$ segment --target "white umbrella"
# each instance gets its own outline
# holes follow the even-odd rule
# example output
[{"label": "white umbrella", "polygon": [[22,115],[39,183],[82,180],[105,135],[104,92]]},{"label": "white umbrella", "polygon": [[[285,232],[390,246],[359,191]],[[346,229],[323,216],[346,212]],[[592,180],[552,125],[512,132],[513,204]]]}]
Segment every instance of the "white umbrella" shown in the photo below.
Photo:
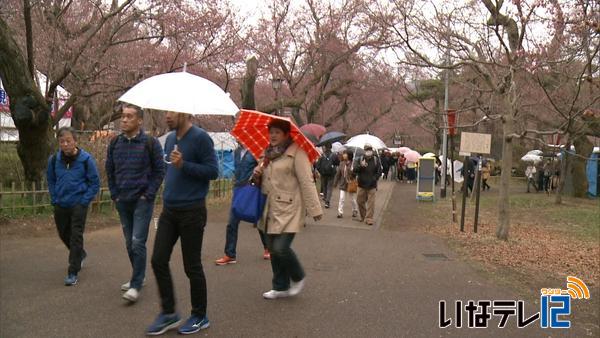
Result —
[{"label": "white umbrella", "polygon": [[424,157],[431,157],[435,158],[436,157],[434,153],[429,152],[421,156]]},{"label": "white umbrella", "polygon": [[375,136],[366,134],[361,134],[353,137],[349,139],[345,146],[349,147],[360,148],[364,148],[365,144],[369,144],[376,150],[384,149],[387,148],[385,144],[382,140]]},{"label": "white umbrella", "polygon": [[229,115],[234,116],[240,110],[231,99],[228,93],[224,92],[218,85],[204,78],[185,72],[178,72],[156,75],[144,80],[137,84],[120,97],[119,101],[133,104],[142,108],[193,114],[194,115]]},{"label": "white umbrella", "polygon": [[527,155],[533,155],[542,156],[543,154],[544,153],[540,150],[532,150],[528,152],[527,151]]},{"label": "white umbrella", "polygon": [[533,154],[526,154],[520,159],[522,160],[520,161],[537,163],[542,161],[542,156],[537,155]]}]

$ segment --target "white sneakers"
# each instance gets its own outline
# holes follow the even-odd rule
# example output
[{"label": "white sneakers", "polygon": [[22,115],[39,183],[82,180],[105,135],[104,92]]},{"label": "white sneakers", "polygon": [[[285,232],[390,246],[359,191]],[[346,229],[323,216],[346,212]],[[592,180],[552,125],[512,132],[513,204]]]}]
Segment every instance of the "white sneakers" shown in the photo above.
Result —
[{"label": "white sneakers", "polygon": [[[139,297],[140,292],[138,289],[132,288],[130,286],[130,282],[128,282],[121,285],[121,290],[123,291],[127,291],[121,297],[133,303],[137,301]],[[146,280],[144,278],[142,286],[146,284]]]},{"label": "white sneakers", "polygon": [[273,299],[280,298],[289,297],[290,295],[288,291],[281,291],[271,290],[262,294],[265,299]]},{"label": "white sneakers", "polygon": [[[130,288],[130,283],[128,280],[128,282],[121,285],[121,290],[124,291],[128,291]],[[146,284],[146,279],[144,278],[142,286],[145,286]]]},{"label": "white sneakers", "polygon": [[292,281],[289,289],[285,291],[281,291],[271,290],[262,294],[265,299],[273,299],[289,297],[295,296],[299,294],[302,290],[304,287],[305,283],[305,279],[302,280],[298,282],[294,282]]},{"label": "white sneakers", "polygon": [[305,283],[305,279],[303,279],[298,282],[295,282],[291,281],[291,283],[290,287],[288,291],[290,296],[295,296],[299,294],[302,290],[304,287]]},{"label": "white sneakers", "polygon": [[123,295],[122,297],[127,300],[131,302],[135,302],[138,300],[139,296],[139,292],[137,289],[133,288],[129,288]]}]

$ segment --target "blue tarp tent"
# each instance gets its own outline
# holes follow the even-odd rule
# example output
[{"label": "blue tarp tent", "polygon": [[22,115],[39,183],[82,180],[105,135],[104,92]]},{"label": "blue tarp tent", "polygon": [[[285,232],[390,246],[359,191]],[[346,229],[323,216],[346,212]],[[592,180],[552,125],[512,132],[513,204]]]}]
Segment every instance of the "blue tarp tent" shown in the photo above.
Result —
[{"label": "blue tarp tent", "polygon": [[234,176],[234,171],[235,171],[233,150],[215,150],[219,161],[219,177],[222,178],[232,179]]},{"label": "blue tarp tent", "polygon": [[599,163],[600,153],[594,152],[590,157],[587,162],[587,168],[588,192],[591,196],[598,197],[600,192],[598,191],[599,181],[598,183],[599,177]]}]

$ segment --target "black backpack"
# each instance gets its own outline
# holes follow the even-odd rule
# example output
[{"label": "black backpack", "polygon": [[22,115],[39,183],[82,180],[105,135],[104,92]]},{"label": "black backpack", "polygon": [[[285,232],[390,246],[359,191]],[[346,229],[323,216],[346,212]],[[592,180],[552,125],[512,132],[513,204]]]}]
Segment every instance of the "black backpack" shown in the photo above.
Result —
[{"label": "black backpack", "polygon": [[335,154],[331,154],[328,156],[324,154],[321,158],[319,162],[319,167],[318,169],[319,173],[323,176],[331,176],[335,175],[336,171],[336,169],[332,158],[330,157],[334,155]]}]

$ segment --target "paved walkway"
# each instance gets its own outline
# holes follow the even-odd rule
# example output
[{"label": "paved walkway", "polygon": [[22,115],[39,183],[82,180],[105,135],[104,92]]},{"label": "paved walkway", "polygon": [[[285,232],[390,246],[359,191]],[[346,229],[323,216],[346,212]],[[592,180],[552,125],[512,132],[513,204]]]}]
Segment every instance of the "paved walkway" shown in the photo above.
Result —
[{"label": "paved walkway", "polygon": [[[393,231],[380,224],[384,206],[415,208],[414,187],[385,182],[378,193],[377,208],[377,223],[373,228],[347,218],[337,220],[335,209],[330,209],[319,224],[309,223],[293,245],[307,272],[306,290],[296,298],[271,301],[262,299],[261,294],[270,288],[271,271],[269,263],[261,258],[262,251],[256,230],[248,224],[241,224],[238,249],[238,264],[222,267],[214,266],[213,261],[223,253],[225,223],[214,221],[209,210],[209,222],[205,234],[203,257],[208,282],[209,300],[208,313],[212,326],[198,335],[218,337],[429,337],[506,336],[517,337],[560,336],[564,331],[540,331],[538,322],[528,329],[518,330],[513,317],[506,329],[438,329],[438,305],[440,299],[516,299],[515,293],[494,285],[455,257],[439,238],[402,228],[401,220],[391,220],[400,226]],[[127,305],[121,298],[120,285],[128,279],[130,270],[119,225],[86,234],[86,245],[89,255],[77,286],[67,288],[61,284],[65,273],[67,252],[56,236],[33,238],[2,238],[0,248],[0,337],[142,337],[145,329],[159,311],[159,301],[153,275],[149,267],[148,282],[137,305]],[[178,244],[171,259],[179,311],[185,317],[189,312],[189,291],[182,265],[180,250]],[[449,260],[431,260],[422,254],[444,254]],[[526,313],[537,311],[537,305],[526,306]],[[150,231],[149,247],[154,241],[154,230]],[[166,336],[177,336],[173,331]]]}]

